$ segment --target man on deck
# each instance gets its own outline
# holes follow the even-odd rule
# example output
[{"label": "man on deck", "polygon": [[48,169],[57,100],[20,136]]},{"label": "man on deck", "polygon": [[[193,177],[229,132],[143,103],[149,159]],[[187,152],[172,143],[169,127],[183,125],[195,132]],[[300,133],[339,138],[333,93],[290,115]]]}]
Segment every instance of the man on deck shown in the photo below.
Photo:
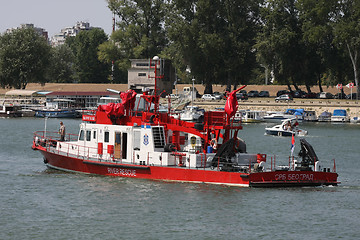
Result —
[{"label": "man on deck", "polygon": [[60,141],[65,141],[65,126],[61,120],[60,125],[59,133],[60,135]]}]

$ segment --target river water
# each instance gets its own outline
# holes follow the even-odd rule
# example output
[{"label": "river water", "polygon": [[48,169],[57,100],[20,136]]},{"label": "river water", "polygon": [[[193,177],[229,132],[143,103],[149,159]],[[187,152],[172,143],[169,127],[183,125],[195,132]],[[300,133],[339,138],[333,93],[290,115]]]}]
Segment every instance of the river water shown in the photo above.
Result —
[{"label": "river water", "polygon": [[[336,159],[336,166],[341,184],[336,187],[261,189],[230,187],[204,184],[172,183],[157,181],[108,177],[66,173],[47,169],[39,152],[31,150],[32,133],[37,130],[44,130],[44,119],[26,118],[0,119],[1,138],[0,143],[0,239],[272,239],[360,239],[360,209],[359,205],[360,195],[359,145],[360,125],[319,123],[304,123],[299,126],[309,131],[308,142],[312,144],[323,165],[332,166],[332,159]],[[264,129],[268,124],[248,124],[240,134],[246,142],[248,152],[259,153],[266,153],[270,156],[276,154],[277,163],[287,164],[287,157],[290,153],[291,138],[264,136]],[[64,120],[68,132],[76,133],[80,120]],[[59,127],[59,119],[49,119],[46,124],[48,130],[57,131]],[[296,154],[300,148],[300,141],[296,138]]]}]

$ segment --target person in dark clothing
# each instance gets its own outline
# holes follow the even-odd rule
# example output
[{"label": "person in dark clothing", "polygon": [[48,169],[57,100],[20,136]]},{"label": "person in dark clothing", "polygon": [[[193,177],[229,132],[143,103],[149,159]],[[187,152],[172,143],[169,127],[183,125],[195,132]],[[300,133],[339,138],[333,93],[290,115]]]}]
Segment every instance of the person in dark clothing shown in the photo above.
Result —
[{"label": "person in dark clothing", "polygon": [[59,133],[60,135],[60,141],[65,141],[65,126],[61,120],[60,125]]}]

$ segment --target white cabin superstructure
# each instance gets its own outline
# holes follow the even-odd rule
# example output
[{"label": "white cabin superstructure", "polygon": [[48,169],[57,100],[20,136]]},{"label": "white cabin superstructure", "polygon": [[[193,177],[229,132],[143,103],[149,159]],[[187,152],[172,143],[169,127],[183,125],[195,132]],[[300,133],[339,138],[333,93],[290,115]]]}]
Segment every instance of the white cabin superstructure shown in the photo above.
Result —
[{"label": "white cabin superstructure", "polygon": [[206,158],[214,159],[215,153],[198,153],[202,146],[201,138],[190,133],[186,133],[180,136],[182,140],[180,143],[181,151],[173,152],[170,146],[166,146],[171,138],[170,131],[166,134],[163,126],[146,124],[139,126],[132,126],[110,125],[86,123],[80,123],[80,130],[76,141],[57,142],[56,150],[60,153],[77,156],[84,159],[102,162],[116,162],[126,164],[148,165],[159,166],[180,166],[192,168],[204,167],[205,164],[210,165],[211,161],[205,162]]}]

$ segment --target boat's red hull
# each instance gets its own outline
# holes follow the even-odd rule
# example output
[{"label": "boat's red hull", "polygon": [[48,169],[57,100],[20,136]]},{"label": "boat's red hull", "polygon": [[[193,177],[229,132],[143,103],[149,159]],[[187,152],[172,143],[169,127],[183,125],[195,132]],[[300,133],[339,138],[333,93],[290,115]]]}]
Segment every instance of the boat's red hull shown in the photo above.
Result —
[{"label": "boat's red hull", "polygon": [[205,169],[193,169],[174,167],[152,166],[134,165],[114,163],[85,160],[53,153],[39,149],[44,156],[44,161],[49,167],[61,170],[109,176],[137,178],[170,181],[219,184],[248,187],[248,186],[257,187],[282,187],[332,185],[337,185],[337,173],[306,171],[283,171],[267,172],[251,173],[229,172]]},{"label": "boat's red hull", "polygon": [[249,186],[249,181],[248,174],[236,172],[227,172],[205,169],[190,169],[183,167],[146,166],[140,165],[133,165],[103,162],[84,160],[40,150],[44,157],[44,161],[49,167],[61,170],[103,175],[109,176],[124,177],[170,181],[189,182],[203,183],[222,184],[238,186]]}]

